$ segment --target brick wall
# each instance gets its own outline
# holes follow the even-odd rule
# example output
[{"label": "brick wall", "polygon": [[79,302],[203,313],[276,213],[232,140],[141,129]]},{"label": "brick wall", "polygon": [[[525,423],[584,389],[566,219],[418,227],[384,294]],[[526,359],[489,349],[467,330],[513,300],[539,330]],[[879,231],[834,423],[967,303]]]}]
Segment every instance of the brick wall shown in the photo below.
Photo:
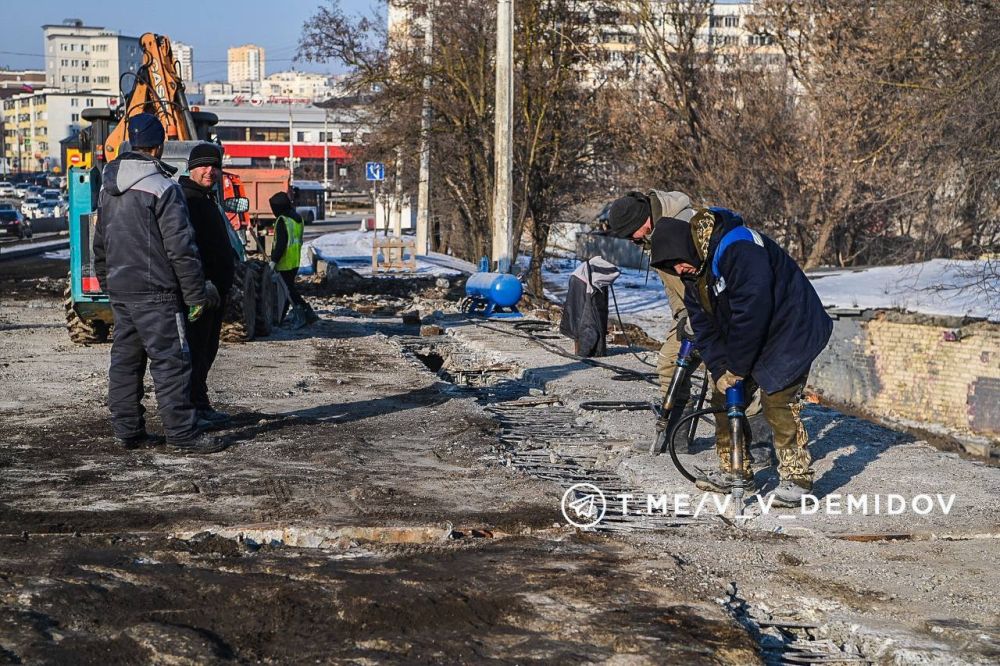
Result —
[{"label": "brick wall", "polygon": [[[959,322],[891,312],[866,313],[862,316],[838,316],[830,344],[814,365],[810,381],[816,391],[829,400],[851,405],[876,416],[917,421],[943,426],[967,434],[981,435],[1000,443],[1000,325],[982,322],[958,326]],[[947,341],[957,330],[961,339]]]}]

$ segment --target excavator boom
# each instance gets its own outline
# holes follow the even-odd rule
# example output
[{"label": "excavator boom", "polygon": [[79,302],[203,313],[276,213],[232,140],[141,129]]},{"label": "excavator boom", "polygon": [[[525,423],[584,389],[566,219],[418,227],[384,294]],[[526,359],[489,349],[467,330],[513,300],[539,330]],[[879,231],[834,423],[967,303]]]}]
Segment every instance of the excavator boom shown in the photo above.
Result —
[{"label": "excavator boom", "polygon": [[105,160],[110,161],[118,157],[122,144],[125,140],[129,118],[140,113],[153,113],[159,118],[165,129],[168,141],[185,141],[196,139],[195,124],[184,92],[184,88],[176,68],[169,37],[146,32],[140,39],[144,54],[144,62],[136,74],[135,83],[125,102],[123,118],[108,138],[104,146]]}]

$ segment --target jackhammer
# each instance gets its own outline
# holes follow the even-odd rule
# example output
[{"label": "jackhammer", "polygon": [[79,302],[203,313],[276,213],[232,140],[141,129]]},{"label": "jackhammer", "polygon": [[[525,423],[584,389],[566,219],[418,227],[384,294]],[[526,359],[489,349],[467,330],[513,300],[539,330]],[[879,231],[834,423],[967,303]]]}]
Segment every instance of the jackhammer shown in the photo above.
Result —
[{"label": "jackhammer", "polygon": [[730,467],[733,471],[731,483],[731,496],[735,505],[736,516],[742,516],[744,509],[744,491],[747,485],[742,473],[744,461],[745,430],[744,426],[746,401],[743,381],[739,381],[734,385],[726,390],[726,406],[731,444],[730,455]]},{"label": "jackhammer", "polygon": [[[679,352],[676,360],[674,372],[666,395],[662,403],[660,415],[657,421],[656,436],[650,448],[650,455],[659,455],[665,451],[674,428],[681,419],[685,405],[677,405],[677,396],[682,386],[698,363],[698,355],[693,342],[689,340],[682,340]],[[697,422],[691,422],[692,435]],[[702,389],[702,400],[704,397],[705,387]]]},{"label": "jackhammer", "polygon": [[[674,373],[657,424],[657,435],[651,448],[651,454],[656,455],[666,448],[675,467],[684,478],[693,483],[699,479],[684,467],[677,455],[676,442],[678,432],[688,431],[687,441],[692,441],[698,420],[709,414],[715,414],[717,418],[724,412],[727,416],[731,442],[730,467],[735,473],[727,476],[726,482],[730,487],[737,517],[743,515],[745,490],[748,484],[741,474],[744,462],[744,445],[752,440],[752,434],[746,414],[746,400],[745,385],[742,380],[726,390],[726,407],[722,409],[709,408],[695,410],[686,416],[682,415],[684,405],[676,405],[676,396],[682,383],[699,361],[692,341],[683,341],[678,356]],[[703,404],[708,382],[707,377],[702,387],[699,405]],[[701,469],[694,468],[704,475]]]}]

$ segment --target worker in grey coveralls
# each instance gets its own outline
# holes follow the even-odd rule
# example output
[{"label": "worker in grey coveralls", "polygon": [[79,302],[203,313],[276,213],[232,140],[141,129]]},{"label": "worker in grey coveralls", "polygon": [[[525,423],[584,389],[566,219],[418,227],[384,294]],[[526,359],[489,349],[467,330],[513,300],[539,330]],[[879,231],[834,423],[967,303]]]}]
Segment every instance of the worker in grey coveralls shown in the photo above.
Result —
[{"label": "worker in grey coveralls", "polygon": [[168,446],[191,453],[211,453],[222,449],[220,441],[198,431],[196,410],[191,401],[191,359],[185,335],[185,317],[195,321],[205,309],[219,305],[219,296],[214,287],[206,284],[184,196],[178,183],[170,178],[176,170],[160,161],[166,132],[155,115],[142,113],[128,120],[131,149],[104,167],[93,244],[94,265],[100,285],[109,296],[114,317],[114,331],[109,374],[109,402],[115,438],[126,449],[157,442],[147,431],[141,402],[147,359]]}]

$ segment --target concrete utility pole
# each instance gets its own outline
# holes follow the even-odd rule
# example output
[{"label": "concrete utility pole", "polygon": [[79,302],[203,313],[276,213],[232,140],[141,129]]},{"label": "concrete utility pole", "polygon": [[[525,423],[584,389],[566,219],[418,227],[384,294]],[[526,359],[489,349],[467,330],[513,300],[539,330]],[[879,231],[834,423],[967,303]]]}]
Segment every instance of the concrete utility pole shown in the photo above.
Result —
[{"label": "concrete utility pole", "polygon": [[288,113],[289,150],[288,160],[289,174],[290,181],[294,180],[294,156],[293,143],[294,137],[293,130],[292,107],[292,103],[291,90],[287,91]]},{"label": "concrete utility pole", "polygon": [[402,199],[403,193],[402,170],[402,149],[397,147],[395,165],[395,175],[393,202],[391,208],[392,232],[395,237],[402,238]]},{"label": "concrete utility pole", "polygon": [[[429,217],[429,180],[430,158],[430,133],[432,117],[432,111],[429,99],[431,80],[429,75],[424,78],[423,84],[424,92],[421,122],[420,160],[419,165],[416,230],[416,255],[426,255],[429,249],[428,239]],[[433,2],[430,2],[427,9],[423,61],[425,66],[429,68],[432,62],[433,30]]]},{"label": "concrete utility pole", "polygon": [[498,272],[510,272],[513,261],[512,222],[512,127],[513,101],[513,13],[512,0],[497,0],[496,94],[495,111],[495,191],[493,213],[492,257]]},{"label": "concrete utility pole", "polygon": [[328,126],[329,116],[329,109],[324,109],[324,119],[323,142],[324,151],[323,156],[323,178],[324,192],[329,189],[328,168],[328,156],[329,134]]}]

